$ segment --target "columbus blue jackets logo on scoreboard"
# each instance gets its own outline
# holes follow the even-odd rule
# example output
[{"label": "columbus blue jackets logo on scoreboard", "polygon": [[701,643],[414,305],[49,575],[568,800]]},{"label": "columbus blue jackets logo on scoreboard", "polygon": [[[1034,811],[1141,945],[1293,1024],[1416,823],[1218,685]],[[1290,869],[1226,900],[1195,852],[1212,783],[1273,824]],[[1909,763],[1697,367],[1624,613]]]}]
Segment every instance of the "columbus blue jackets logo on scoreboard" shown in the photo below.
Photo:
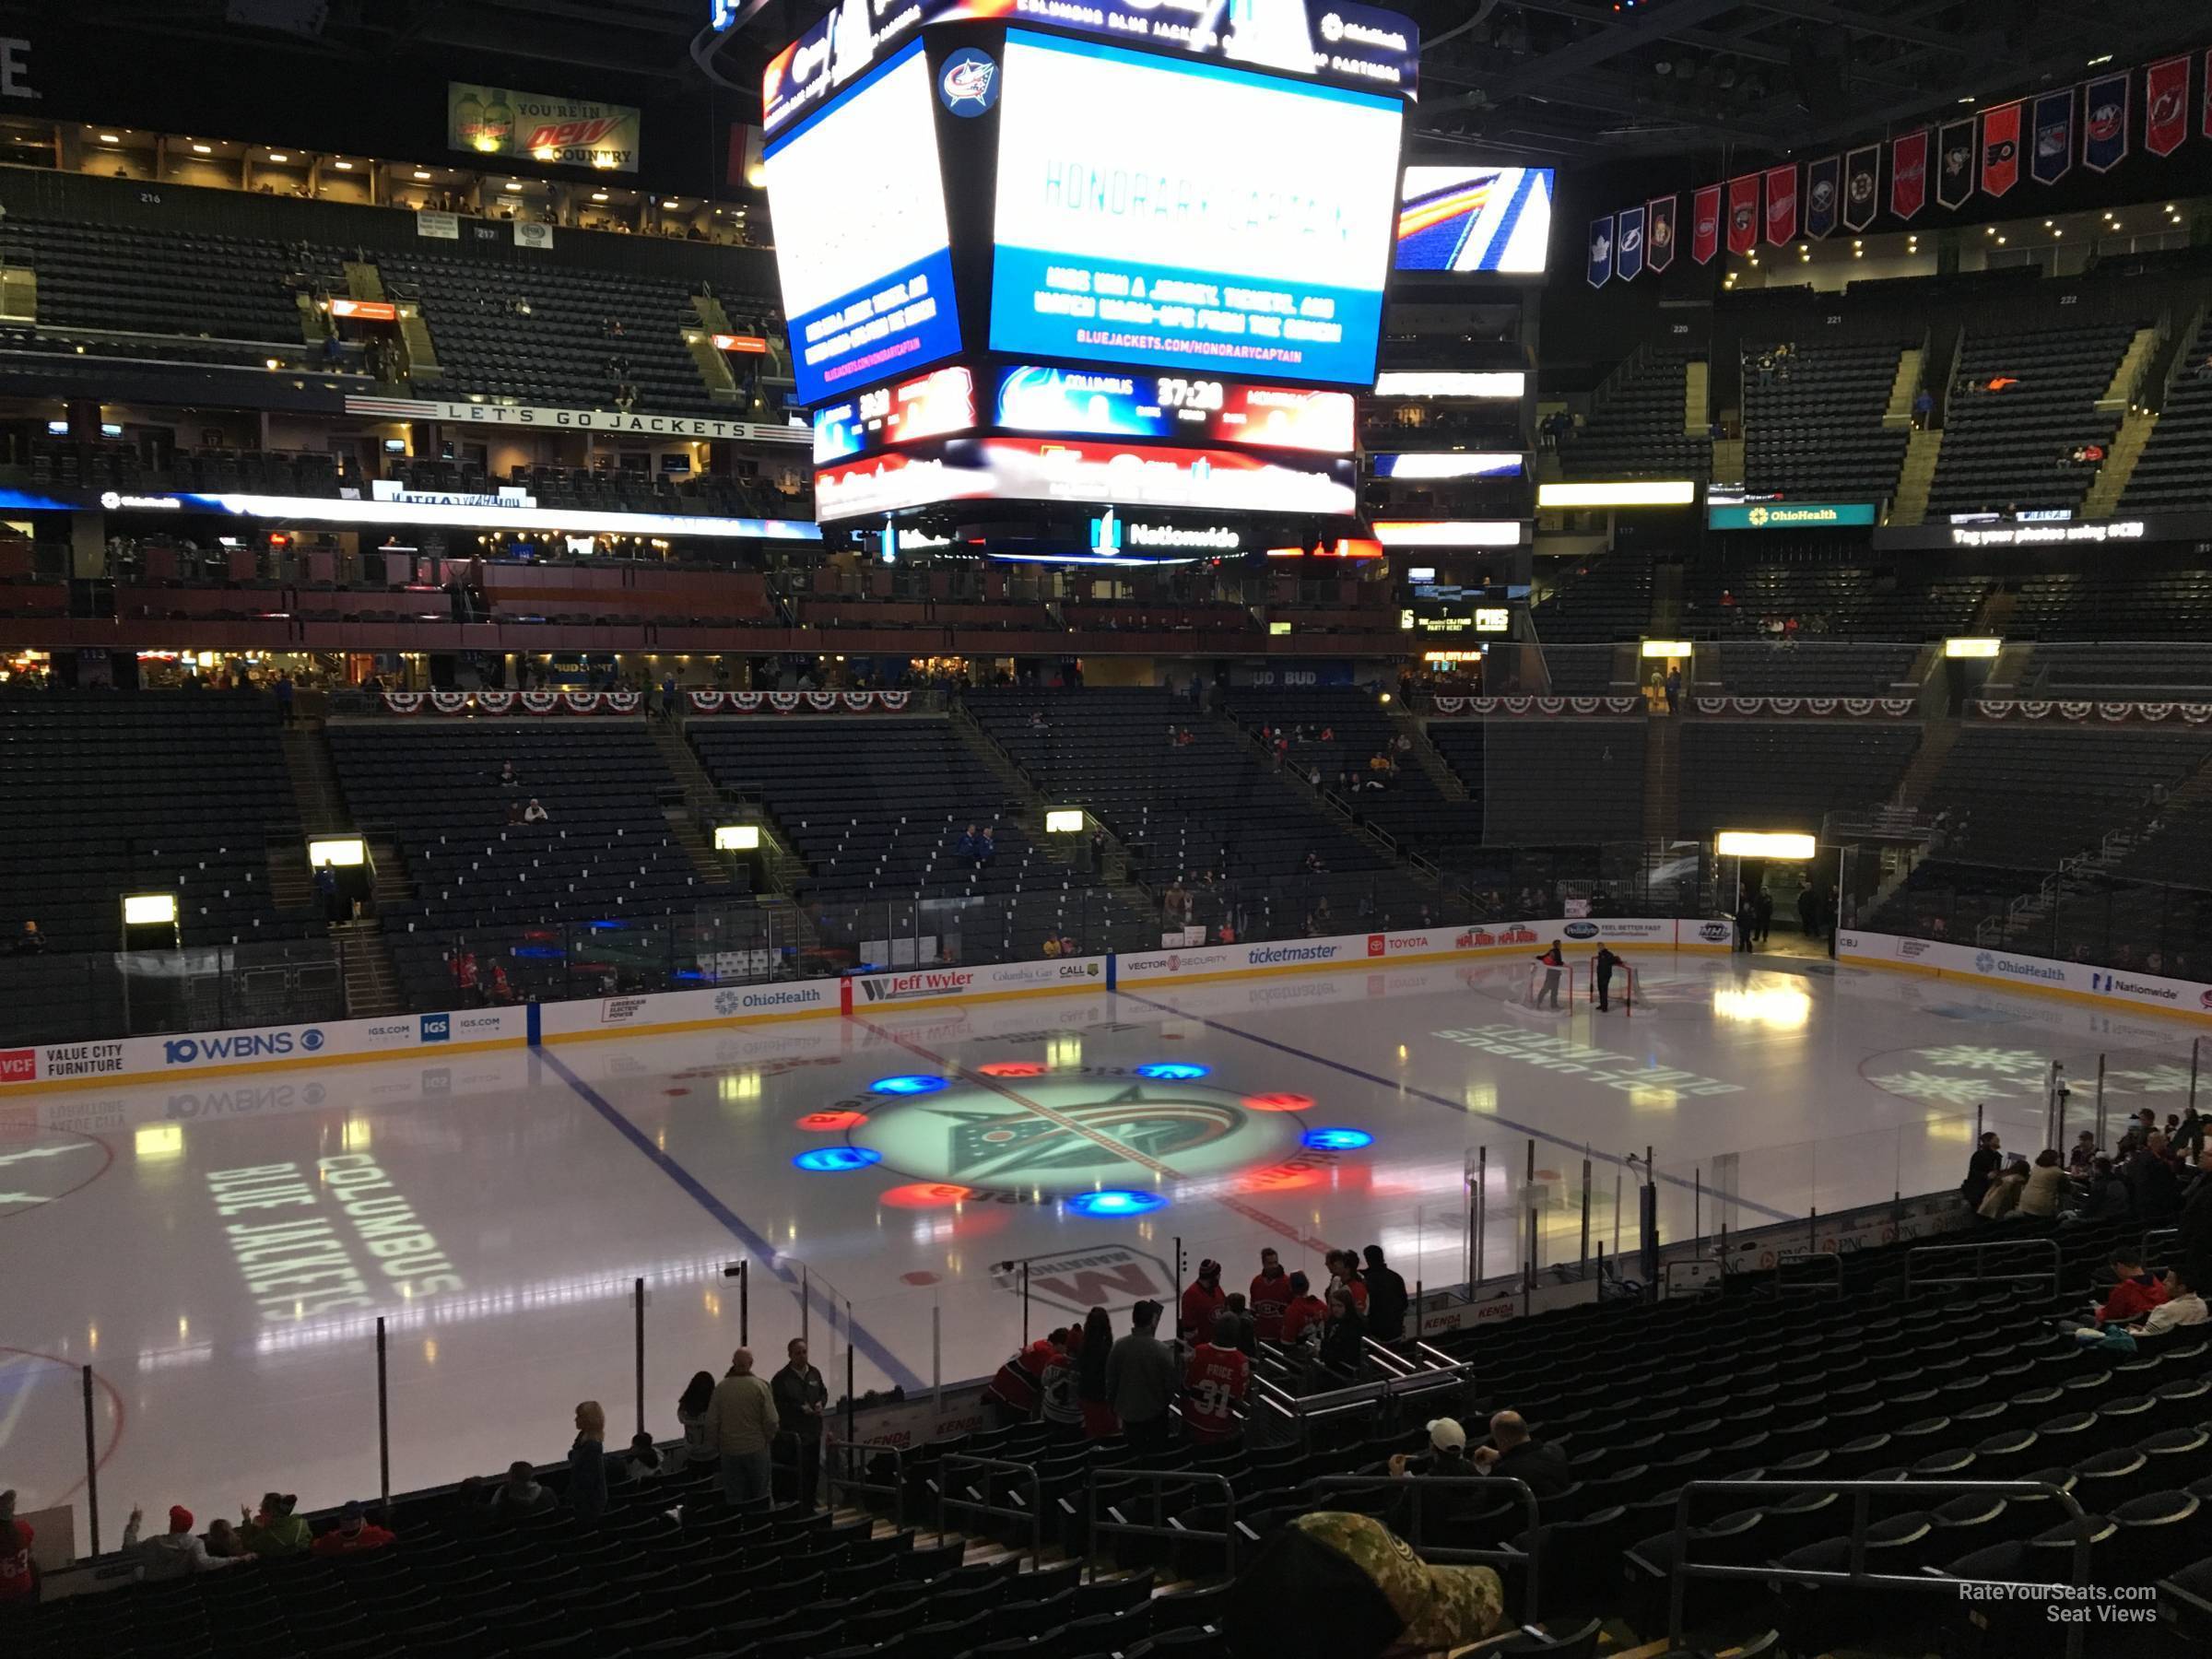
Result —
[{"label": "columbus blue jackets logo on scoreboard", "polygon": [[995,103],[998,90],[997,65],[990,55],[977,48],[961,48],[947,58],[939,76],[939,96],[946,108],[957,116],[972,117],[984,113]]}]

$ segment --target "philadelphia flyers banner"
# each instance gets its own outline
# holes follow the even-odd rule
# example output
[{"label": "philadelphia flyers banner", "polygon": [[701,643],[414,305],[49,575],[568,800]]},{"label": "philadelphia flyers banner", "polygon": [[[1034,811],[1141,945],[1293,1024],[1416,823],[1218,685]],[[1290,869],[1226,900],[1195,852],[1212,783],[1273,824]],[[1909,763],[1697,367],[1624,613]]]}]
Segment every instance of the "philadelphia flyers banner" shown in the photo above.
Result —
[{"label": "philadelphia flyers banner", "polygon": [[1925,127],[1893,140],[1890,211],[1900,220],[1911,220],[1920,213],[1927,199],[1927,180],[1931,134]]},{"label": "philadelphia flyers banner", "polygon": [[1655,274],[1666,271],[1674,261],[1676,247],[1677,196],[1670,194],[1647,203],[1646,267]]},{"label": "philadelphia flyers banner", "polygon": [[2102,174],[2119,164],[2129,154],[2132,73],[2123,72],[2100,77],[2085,84],[2082,161],[2087,170]]},{"label": "philadelphia flyers banner", "polygon": [[1726,244],[1731,254],[1747,255],[1757,250],[1759,235],[1760,174],[1753,173],[1733,179],[1728,185],[1728,211]]},{"label": "philadelphia flyers banner", "polygon": [[1693,196],[1693,221],[1692,257],[1698,265],[1709,264],[1717,256],[1721,243],[1721,219],[1723,209],[1723,185],[1716,183],[1698,189]]},{"label": "philadelphia flyers banner", "polygon": [[1786,244],[1795,238],[1798,220],[1798,170],[1794,163],[1769,169],[1766,173],[1766,211],[1765,230],[1767,241],[1778,246]]},{"label": "philadelphia flyers banner", "polygon": [[1981,183],[1984,193],[1993,198],[2004,196],[2018,182],[2020,171],[2020,146],[2023,120],[2023,106],[2018,100],[1986,111],[1983,116]]},{"label": "philadelphia flyers banner", "polygon": [[1877,144],[1851,151],[1845,159],[1843,191],[1842,221],[1847,229],[1855,232],[1864,231],[1872,224],[1878,211],[1880,147]]},{"label": "philadelphia flyers banner", "polygon": [[1976,122],[1971,117],[1966,120],[1948,124],[1940,128],[1936,148],[1936,199],[1941,206],[1954,211],[1964,206],[1974,193],[1977,154]]},{"label": "philadelphia flyers banner", "polygon": [[2185,54],[2149,65],[2146,72],[2146,147],[2152,155],[2163,158],[2173,153],[2187,138],[2191,59]]}]

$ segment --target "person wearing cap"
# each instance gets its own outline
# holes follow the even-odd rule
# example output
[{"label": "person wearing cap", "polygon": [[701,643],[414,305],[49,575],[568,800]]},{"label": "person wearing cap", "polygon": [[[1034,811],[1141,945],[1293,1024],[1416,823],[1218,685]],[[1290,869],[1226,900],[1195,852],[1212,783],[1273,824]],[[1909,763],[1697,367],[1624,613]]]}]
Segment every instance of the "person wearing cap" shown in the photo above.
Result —
[{"label": "person wearing cap", "polygon": [[1324,1511],[1300,1516],[1264,1543],[1231,1586],[1222,1624],[1233,1659],[1280,1659],[1283,1654],[1325,1654],[1330,1659],[1382,1659],[1384,1654],[1423,1653],[1452,1649],[1489,1637],[1503,1619],[1503,1586],[1490,1567],[1431,1566],[1380,1522],[1367,1515]]},{"label": "person wearing cap", "polygon": [[1170,1426],[1170,1406],[1182,1373],[1174,1348],[1158,1339],[1156,1330],[1163,1311],[1160,1303],[1147,1300],[1137,1302],[1132,1312],[1132,1330],[1114,1343],[1108,1356],[1106,1382],[1108,1399],[1131,1446],[1140,1451],[1160,1450],[1167,1444]]},{"label": "person wearing cap", "polygon": [[1182,1292],[1178,1334],[1187,1341],[1197,1342],[1210,1334],[1225,1302],[1225,1292],[1220,1283],[1221,1263],[1207,1257],[1199,1264],[1196,1280]]},{"label": "person wearing cap", "polygon": [[312,1533],[306,1521],[296,1514],[297,1496],[271,1491],[264,1494],[259,1513],[250,1513],[241,1507],[243,1521],[240,1535],[247,1550],[258,1556],[279,1559],[307,1555],[312,1544]]},{"label": "person wearing cap", "polygon": [[1563,1451],[1535,1439],[1519,1412],[1502,1409],[1490,1418],[1490,1445],[1477,1448],[1471,1456],[1482,1473],[1510,1477],[1523,1481],[1539,1500],[1559,1495],[1573,1483]]},{"label": "person wearing cap", "polygon": [[1283,1316],[1291,1295],[1289,1277],[1282,1267],[1277,1251],[1265,1247],[1261,1253],[1261,1272],[1251,1281],[1249,1300],[1256,1336],[1263,1341],[1278,1342],[1283,1339]]},{"label": "person wearing cap", "polygon": [[1431,1420],[1427,1426],[1429,1444],[1420,1453],[1395,1453],[1388,1459],[1387,1472],[1395,1478],[1427,1475],[1475,1477],[1478,1472],[1468,1454],[1465,1431],[1456,1419],[1447,1418]]},{"label": "person wearing cap", "polygon": [[140,1578],[149,1583],[184,1577],[202,1571],[229,1567],[254,1559],[250,1555],[225,1558],[210,1556],[203,1540],[194,1534],[194,1518],[191,1511],[178,1504],[169,1510],[169,1531],[163,1535],[139,1540],[144,1511],[135,1507],[128,1520],[123,1541],[123,1553],[138,1555]]},{"label": "person wearing cap", "polygon": [[1302,1340],[1310,1328],[1317,1331],[1328,1316],[1327,1305],[1312,1292],[1304,1272],[1295,1272],[1288,1277],[1288,1295],[1280,1326],[1280,1340],[1286,1343],[1296,1343]]},{"label": "person wearing cap", "polygon": [[322,1558],[347,1557],[371,1552],[391,1546],[394,1541],[394,1534],[387,1528],[367,1523],[363,1506],[356,1501],[346,1504],[340,1512],[336,1527],[316,1537],[312,1553]]}]

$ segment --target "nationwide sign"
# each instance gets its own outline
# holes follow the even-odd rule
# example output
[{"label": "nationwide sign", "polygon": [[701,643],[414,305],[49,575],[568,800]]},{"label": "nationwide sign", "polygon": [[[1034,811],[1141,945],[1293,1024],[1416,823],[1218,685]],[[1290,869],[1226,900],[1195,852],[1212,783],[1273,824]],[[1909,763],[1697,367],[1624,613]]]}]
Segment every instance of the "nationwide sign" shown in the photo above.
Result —
[{"label": "nationwide sign", "polygon": [[721,420],[716,418],[502,405],[467,401],[421,400],[348,395],[346,400],[347,413],[394,419],[426,420],[528,427],[624,435],[803,445],[811,443],[811,429],[805,426]]},{"label": "nationwide sign", "polygon": [[1708,528],[1769,530],[1830,527],[1870,527],[1877,523],[1877,509],[1873,503],[1834,503],[1774,501],[1747,504],[1709,506]]}]

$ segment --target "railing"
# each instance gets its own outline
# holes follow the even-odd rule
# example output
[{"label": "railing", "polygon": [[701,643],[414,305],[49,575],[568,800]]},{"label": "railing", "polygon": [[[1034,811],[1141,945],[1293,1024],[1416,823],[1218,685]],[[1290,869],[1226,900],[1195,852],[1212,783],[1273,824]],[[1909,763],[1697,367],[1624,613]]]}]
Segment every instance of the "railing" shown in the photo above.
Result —
[{"label": "railing", "polygon": [[[930,1483],[937,1497],[937,1530],[941,1535],[947,1529],[947,1512],[956,1509],[1021,1524],[1030,1530],[1032,1566],[1041,1566],[1043,1516],[1041,1479],[1035,1466],[967,1453],[947,1454],[937,1463],[937,1476]],[[993,1503],[992,1477],[1008,1473],[1030,1483],[1030,1504],[1025,1509]],[[983,1488],[979,1496],[971,1486],[967,1496],[955,1496],[951,1488],[953,1476],[958,1468],[976,1468],[984,1472]]]},{"label": "railing", "polygon": [[[1914,1288],[1929,1286],[1975,1283],[1987,1279],[2019,1280],[2049,1278],[2050,1293],[2054,1296],[2063,1290],[2063,1256],[2058,1245],[2053,1239],[1985,1239],[1967,1243],[1916,1246],[1906,1254],[1905,1284],[1908,1299]],[[2023,1253],[2048,1259],[2050,1265],[2023,1271],[1984,1270],[1984,1263],[1990,1253]],[[1928,1263],[1953,1264],[1962,1259],[1971,1260],[1971,1270],[1963,1275],[1931,1276],[1924,1271]]]},{"label": "railing", "polygon": [[[1915,869],[1894,893],[1876,903],[1871,872],[1861,872],[1848,899],[1858,903],[1857,925],[1870,930],[1949,942],[1973,941],[2061,961],[2077,961],[2129,972],[2183,978],[2212,978],[2212,888],[2120,874],[2071,855],[2054,865],[2034,868],[1969,863],[1946,847],[1938,861]],[[2128,856],[2144,857],[2139,840]]]},{"label": "railing", "polygon": [[[2056,1500],[2077,1527],[2069,1587],[2085,1593],[2090,1583],[2091,1540],[2080,1524],[2087,1518],[2078,1502],[2064,1488],[2041,1480],[1983,1481],[1915,1478],[1909,1486],[1882,1481],[1779,1481],[1739,1479],[1692,1480],[1682,1487],[1676,1501],[1668,1621],[1669,1648],[1682,1648],[1687,1592],[1690,1578],[1833,1585],[1853,1588],[1956,1592],[1961,1583],[2001,1581],[1962,1580],[1937,1574],[1905,1575],[1867,1571],[1865,1559],[1871,1498],[1938,1493]],[[1705,1493],[1733,1496],[1775,1496],[1805,1492],[1827,1493],[1853,1499],[1848,1569],[1841,1571],[1694,1563],[1687,1562],[1691,1500]],[[2084,1622],[2068,1624],[2065,1650],[2067,1659],[2077,1659],[2083,1651]]]},{"label": "railing", "polygon": [[347,1017],[342,945],[329,939],[195,947],[175,950],[0,958],[0,1042],[57,1042],[268,1025],[315,1024]]},{"label": "railing", "polygon": [[[1235,1488],[1225,1476],[1205,1470],[1154,1470],[1118,1468],[1092,1471],[1087,1479],[1085,1500],[1085,1567],[1089,1582],[1096,1582],[1100,1534],[1160,1538],[1179,1542],[1220,1542],[1225,1553],[1225,1571],[1233,1577],[1236,1568],[1237,1523]],[[1223,1524],[1219,1530],[1187,1527],[1172,1521],[1164,1524],[1131,1522],[1124,1518],[1117,1504],[1107,1504],[1108,1520],[1099,1520],[1100,1488],[1104,1486],[1147,1486],[1157,1497],[1171,1487],[1206,1486],[1219,1488],[1224,1508]]]},{"label": "railing", "polygon": [[[1425,1560],[1438,1564],[1464,1564],[1522,1568],[1526,1577],[1526,1597],[1520,1621],[1531,1624],[1542,1617],[1540,1568],[1542,1523],[1538,1500],[1524,1481],[1510,1477],[1341,1475],[1320,1477],[1309,1483],[1310,1490],[1320,1491],[1383,1488],[1392,1490],[1409,1489],[1412,1495],[1410,1524],[1405,1530],[1406,1540]],[[1512,1493],[1521,1498],[1527,1524],[1523,1535],[1529,1547],[1465,1547],[1433,1544],[1424,1535],[1423,1492],[1435,1491],[1441,1496],[1465,1497],[1472,1491],[1493,1489]]]},{"label": "railing", "polygon": [[[889,1498],[894,1529],[904,1530],[906,1489],[906,1453],[902,1447],[886,1443],[825,1440],[822,1447],[827,1462],[824,1477],[833,1505],[838,1493],[862,1493]],[[868,1466],[880,1458],[890,1459],[892,1474],[888,1483],[867,1478]]]}]

